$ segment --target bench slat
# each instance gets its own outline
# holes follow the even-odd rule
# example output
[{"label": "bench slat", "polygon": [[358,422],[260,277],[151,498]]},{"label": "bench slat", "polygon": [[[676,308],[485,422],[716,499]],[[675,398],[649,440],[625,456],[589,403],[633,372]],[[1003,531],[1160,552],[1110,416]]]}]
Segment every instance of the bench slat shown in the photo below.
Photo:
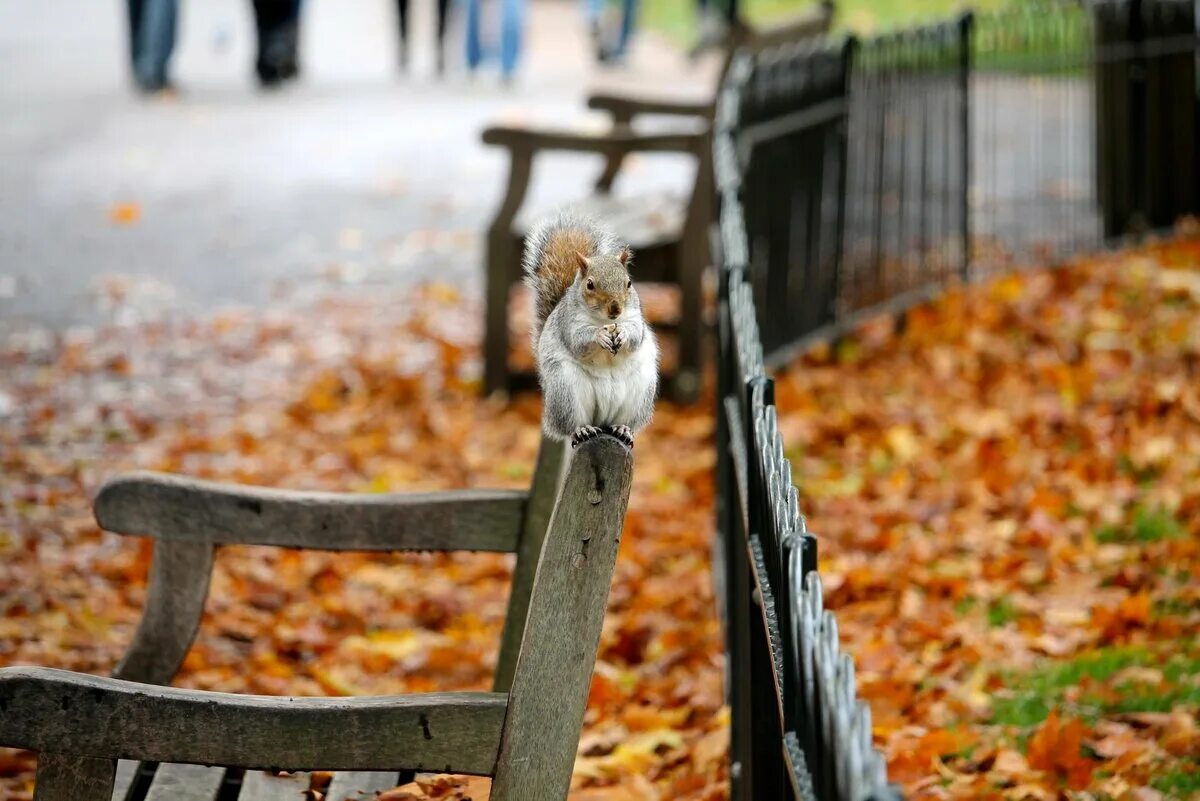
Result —
[{"label": "bench slat", "polygon": [[117,766],[112,797],[112,801],[127,801],[130,789],[137,774],[139,762],[131,760],[119,760]]},{"label": "bench slat", "polygon": [[245,773],[238,801],[303,801],[310,784],[310,774],[301,772],[283,776],[257,771]]},{"label": "bench slat", "polygon": [[187,764],[168,764],[159,764],[144,801],[215,801],[221,787],[226,768]]},{"label": "bench slat", "polygon": [[381,772],[343,771],[335,774],[329,787],[326,801],[373,801],[375,794],[391,789],[398,784],[399,772]]},{"label": "bench slat", "polygon": [[331,550],[387,551],[406,550],[515,552],[528,493],[520,490],[465,490],[431,493],[360,494],[292,491],[197,480],[177,475],[142,472],[114,478],[103,485],[94,503],[94,514],[101,528],[122,534],[217,544],[250,544]]},{"label": "bench slat", "polygon": [[[391,770],[399,768],[485,775],[494,770],[508,699],[504,693],[431,693],[406,696],[331,698],[251,696],[160,687],[45,668],[9,667],[0,671],[0,745],[53,753],[102,758],[238,766],[254,769]],[[110,798],[111,765],[104,797]]]}]

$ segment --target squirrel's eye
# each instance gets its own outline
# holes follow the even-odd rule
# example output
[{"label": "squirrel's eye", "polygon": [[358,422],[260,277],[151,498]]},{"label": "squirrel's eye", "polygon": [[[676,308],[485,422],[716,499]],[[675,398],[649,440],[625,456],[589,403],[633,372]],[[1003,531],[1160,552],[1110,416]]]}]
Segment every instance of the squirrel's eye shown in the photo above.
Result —
[{"label": "squirrel's eye", "polygon": [[627,279],[627,289],[632,287],[632,283],[631,279]]},{"label": "squirrel's eye", "polygon": [[586,282],[586,286],[589,291],[591,291],[595,288],[593,280],[589,278]]}]

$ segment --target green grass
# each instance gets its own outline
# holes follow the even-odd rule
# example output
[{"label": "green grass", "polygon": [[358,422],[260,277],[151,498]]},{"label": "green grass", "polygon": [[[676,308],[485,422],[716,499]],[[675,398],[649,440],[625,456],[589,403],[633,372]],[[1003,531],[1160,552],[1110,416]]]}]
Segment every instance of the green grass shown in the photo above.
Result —
[{"label": "green grass", "polygon": [[995,601],[989,606],[987,614],[989,626],[994,628],[1003,626],[1017,618],[1018,614],[1014,605],[1006,598],[1002,598]]},{"label": "green grass", "polygon": [[1153,788],[1173,798],[1191,798],[1200,792],[1200,761],[1190,759],[1182,763],[1185,767],[1178,767],[1170,770],[1154,778],[1150,783]]},{"label": "green grass", "polygon": [[[1104,715],[1125,712],[1167,711],[1175,707],[1200,705],[1200,687],[1194,679],[1200,674],[1200,654],[1194,641],[1174,646],[1174,653],[1155,653],[1141,647],[1105,648],[1067,661],[1047,663],[1032,671],[1005,676],[1006,692],[997,696],[993,704],[992,723],[1018,727],[1030,727],[1041,723],[1055,707],[1070,706],[1071,713],[1093,720]],[[1066,692],[1089,678],[1097,682],[1105,682],[1119,672],[1130,667],[1158,668],[1163,674],[1164,686],[1160,687],[1124,681],[1116,689],[1120,696],[1114,699],[1090,693],[1069,705],[1065,700]]]},{"label": "green grass", "polygon": [[[961,0],[836,0],[834,30],[868,36],[896,29],[947,19],[968,8],[986,12],[1008,8],[1016,2],[1026,5],[1029,0],[976,0],[972,3]],[[645,0],[641,9],[641,26],[659,32],[679,46],[689,47],[697,40],[696,0]],[[743,15],[753,24],[763,25],[781,21],[802,13],[814,4],[808,0],[740,0]]]},{"label": "green grass", "polygon": [[1096,530],[1095,537],[1099,543],[1153,543],[1168,539],[1182,539],[1186,534],[1184,527],[1169,511],[1161,508],[1151,508],[1139,506],[1134,509],[1132,520],[1119,525],[1108,525]]}]

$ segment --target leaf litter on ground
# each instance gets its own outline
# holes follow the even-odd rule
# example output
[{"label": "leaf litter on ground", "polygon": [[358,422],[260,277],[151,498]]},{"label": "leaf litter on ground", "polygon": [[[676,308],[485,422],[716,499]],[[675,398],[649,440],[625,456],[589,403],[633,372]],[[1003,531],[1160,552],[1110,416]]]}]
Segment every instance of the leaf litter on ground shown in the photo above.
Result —
[{"label": "leaf litter on ground", "polygon": [[[839,348],[817,348],[779,374],[776,395],[783,429],[812,528],[821,536],[821,572],[892,775],[913,798],[1182,798],[1197,790],[1200,580],[1200,240],[1183,238],[988,281],[911,311],[900,334],[888,320],[867,325]],[[0,347],[0,664],[40,664],[98,673],[110,672],[133,633],[144,597],[150,544],[98,531],[87,503],[103,479],[127,469],[148,468],[271,486],[370,492],[527,485],[538,442],[538,397],[479,398],[479,306],[453,287],[432,284],[419,292],[333,298],[299,310],[229,313],[197,321],[128,325],[97,331],[19,331]],[[711,588],[713,430],[711,384],[704,401],[688,409],[664,401],[636,448],[635,482],[573,779],[571,799],[726,799],[729,710],[723,705],[722,644]],[[237,547],[220,551],[202,631],[176,682],[179,686],[267,694],[374,694],[488,688],[506,601],[510,559],[494,555],[341,555]],[[386,796],[394,799],[481,798],[486,780],[425,777]],[[33,755],[0,750],[0,798],[31,798]]]}]

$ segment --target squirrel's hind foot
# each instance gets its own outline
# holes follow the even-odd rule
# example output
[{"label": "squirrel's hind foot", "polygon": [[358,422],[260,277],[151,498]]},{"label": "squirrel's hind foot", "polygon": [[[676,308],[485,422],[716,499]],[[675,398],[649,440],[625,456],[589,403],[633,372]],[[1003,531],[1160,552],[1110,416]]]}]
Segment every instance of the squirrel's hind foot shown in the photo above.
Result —
[{"label": "squirrel's hind foot", "polygon": [[634,439],[632,430],[628,426],[622,425],[604,427],[603,430],[618,439],[630,449],[634,448]]},{"label": "squirrel's hind foot", "polygon": [[572,447],[577,447],[581,444],[603,433],[601,428],[593,426],[584,426],[575,430],[571,436],[571,441]]}]

